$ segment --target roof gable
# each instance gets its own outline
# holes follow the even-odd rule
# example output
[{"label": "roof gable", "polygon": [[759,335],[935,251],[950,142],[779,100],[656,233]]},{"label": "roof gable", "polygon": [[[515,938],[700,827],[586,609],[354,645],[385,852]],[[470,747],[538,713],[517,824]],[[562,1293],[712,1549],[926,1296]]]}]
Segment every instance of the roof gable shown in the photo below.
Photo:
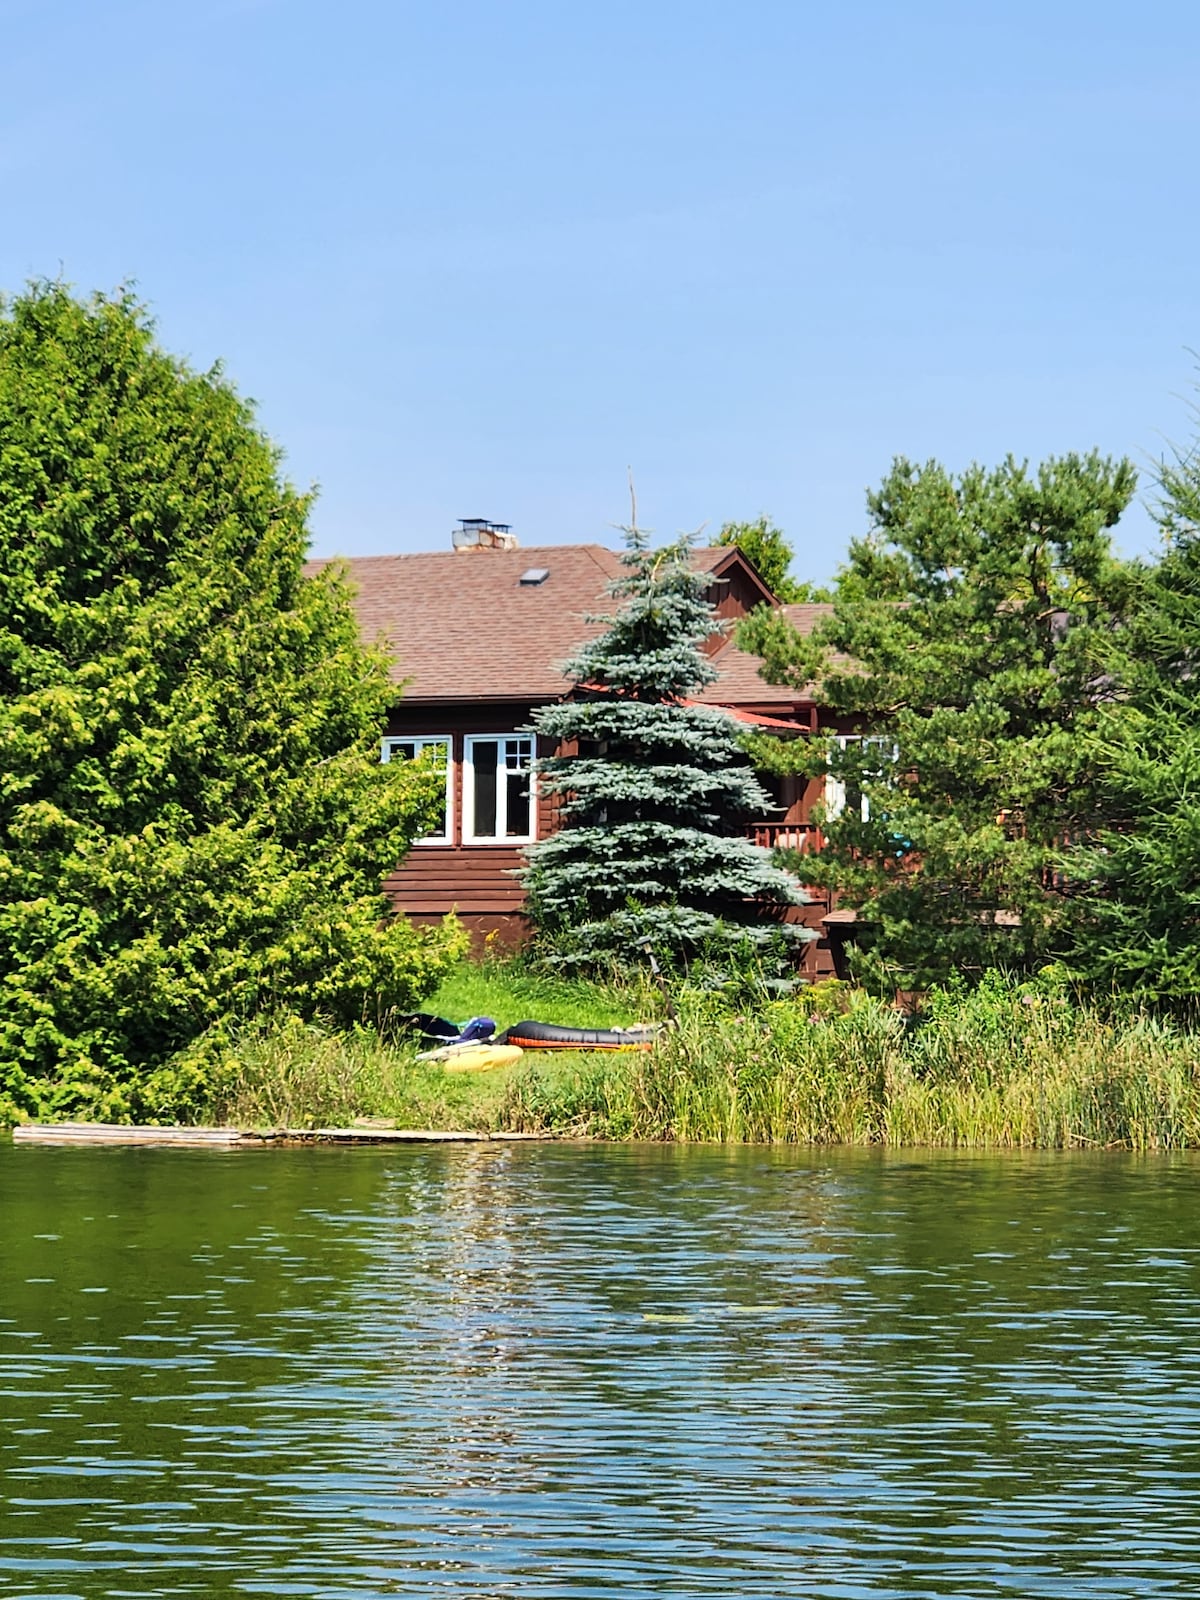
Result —
[{"label": "roof gable", "polygon": [[[705,688],[700,698],[704,703],[769,707],[781,707],[816,702],[816,685],[809,685],[801,695],[794,688],[768,683],[759,674],[761,658],[740,650],[730,638],[711,659],[720,674],[719,680]],[[791,624],[804,636],[810,635],[817,622],[834,611],[831,603],[786,604],[780,608]]]}]

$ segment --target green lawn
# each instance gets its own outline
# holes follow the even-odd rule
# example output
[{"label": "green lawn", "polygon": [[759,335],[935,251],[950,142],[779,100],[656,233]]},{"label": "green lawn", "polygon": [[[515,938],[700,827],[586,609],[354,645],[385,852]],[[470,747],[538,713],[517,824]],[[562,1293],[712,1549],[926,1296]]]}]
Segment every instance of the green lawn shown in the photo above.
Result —
[{"label": "green lawn", "polygon": [[472,1016],[487,1015],[496,1021],[498,1031],[516,1022],[531,1020],[571,1027],[603,1028],[628,1025],[654,1018],[635,1014],[640,1000],[652,1006],[653,996],[626,988],[621,990],[588,981],[531,973],[517,964],[507,966],[495,963],[477,965],[464,961],[423,1005],[422,1009],[461,1024]]}]

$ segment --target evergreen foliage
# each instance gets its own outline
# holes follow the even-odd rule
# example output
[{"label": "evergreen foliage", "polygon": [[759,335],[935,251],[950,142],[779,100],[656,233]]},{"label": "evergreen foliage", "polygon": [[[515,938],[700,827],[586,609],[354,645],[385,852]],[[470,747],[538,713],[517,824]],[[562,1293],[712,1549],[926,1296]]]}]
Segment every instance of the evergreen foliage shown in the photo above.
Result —
[{"label": "evergreen foliage", "polygon": [[347,1023],[414,1000],[437,981],[459,938],[455,931],[429,935],[386,915],[379,883],[436,812],[440,779],[416,765],[378,762],[378,733],[393,693],[382,656],[361,648],[345,585],[335,573],[304,579],[307,499],[280,482],[278,456],[218,371],[198,375],[159,350],[139,305],[127,294],[81,302],[49,283],[0,306],[0,1081],[0,1099],[11,1110],[121,1116],[138,1109],[146,1075],[217,1020],[270,1007]]},{"label": "evergreen foliage", "polygon": [[1129,569],[1113,555],[1109,531],[1130,500],[1136,482],[1131,464],[1090,455],[1050,459],[1034,474],[1011,459],[991,472],[977,466],[955,479],[935,462],[919,469],[900,459],[869,504],[872,532],[853,543],[833,611],[809,639],[800,639],[780,615],[754,615],[739,629],[739,644],[765,657],[764,676],[799,687],[817,679],[820,699],[834,713],[873,736],[818,751],[808,770],[829,772],[846,800],[839,814],[826,817],[828,849],[806,861],[806,877],[837,889],[845,904],[862,908],[877,963],[891,983],[923,987],[956,972],[976,973],[992,965],[1025,969],[1069,949],[1073,903],[1057,873],[1064,839],[1095,832],[1108,804],[1090,740],[1113,689],[1103,664],[1133,595]]},{"label": "evergreen foliage", "polygon": [[572,698],[540,710],[533,721],[540,736],[577,746],[577,752],[544,759],[538,763],[541,785],[560,796],[565,828],[532,848],[523,877],[539,938],[562,960],[583,969],[636,961],[636,942],[648,938],[657,954],[682,967],[701,955],[720,961],[794,944],[809,934],[770,920],[805,897],[794,880],[741,834],[746,821],[766,815],[771,805],[741,751],[736,724],[725,712],[688,701],[717,676],[702,647],[717,626],[685,539],[656,552],[637,529],[627,531],[626,574],[609,588],[622,604],[601,636],[586,644],[564,668],[577,687]]},{"label": "evergreen foliage", "polygon": [[777,599],[785,603],[832,600],[832,591],[793,579],[789,572],[794,553],[783,531],[772,524],[765,514],[751,522],[728,522],[723,525],[714,542],[720,546],[736,546],[748,559]]},{"label": "evergreen foliage", "polygon": [[1078,887],[1082,917],[1070,966],[1102,992],[1132,993],[1146,1002],[1193,1011],[1200,992],[1200,458],[1195,447],[1162,466],[1158,514],[1165,542],[1160,560],[1137,569],[1137,602],[1126,631],[1115,639],[1110,672],[1120,691],[1098,725],[1094,755],[1105,792],[1107,825],[1094,837],[1082,837],[1066,855],[1062,870]]}]

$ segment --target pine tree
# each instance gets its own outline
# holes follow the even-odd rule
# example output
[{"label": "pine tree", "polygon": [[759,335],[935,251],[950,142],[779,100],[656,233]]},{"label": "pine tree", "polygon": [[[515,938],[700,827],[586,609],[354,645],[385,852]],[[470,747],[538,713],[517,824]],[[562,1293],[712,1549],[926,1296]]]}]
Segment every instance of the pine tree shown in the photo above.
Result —
[{"label": "pine tree", "polygon": [[753,615],[739,631],[739,644],[765,657],[764,676],[797,686],[817,679],[823,704],[867,737],[841,739],[818,762],[836,781],[847,803],[826,821],[827,848],[806,868],[810,882],[826,884],[861,912],[863,942],[872,941],[879,977],[912,988],[994,966],[1033,967],[1069,949],[1073,905],[1056,873],[1064,839],[1092,833],[1106,812],[1089,738],[1113,689],[1102,662],[1130,604],[1129,569],[1114,556],[1109,531],[1131,499],[1136,479],[1131,464],[1093,455],[1050,459],[1034,473],[1011,459],[992,471],[975,466],[956,478],[934,461],[920,469],[901,459],[869,503],[872,531],[852,544],[832,613],[809,640],[799,638],[780,614]]},{"label": "pine tree", "polygon": [[582,647],[564,669],[577,687],[570,697],[535,714],[536,731],[577,750],[539,761],[540,785],[561,796],[563,829],[531,849],[523,878],[539,939],[562,960],[584,968],[636,961],[639,940],[680,969],[702,956],[717,961],[794,946],[812,934],[780,921],[784,908],[805,902],[799,885],[742,835],[745,822],[765,814],[771,803],[747,763],[733,718],[721,710],[691,703],[690,698],[718,676],[702,649],[717,625],[685,539],[656,552],[637,528],[627,530],[626,571],[608,590],[622,605],[614,614],[590,620],[607,623],[607,631]]},{"label": "pine tree", "polygon": [[1105,792],[1106,827],[1091,836],[1081,836],[1063,863],[1064,876],[1076,886],[1079,923],[1069,967],[1103,996],[1121,993],[1167,1008],[1193,1010],[1200,992],[1200,446],[1179,454],[1160,469],[1158,518],[1165,540],[1160,560],[1138,567],[1136,601],[1127,629],[1115,639],[1108,674],[1114,690],[1091,748]]}]

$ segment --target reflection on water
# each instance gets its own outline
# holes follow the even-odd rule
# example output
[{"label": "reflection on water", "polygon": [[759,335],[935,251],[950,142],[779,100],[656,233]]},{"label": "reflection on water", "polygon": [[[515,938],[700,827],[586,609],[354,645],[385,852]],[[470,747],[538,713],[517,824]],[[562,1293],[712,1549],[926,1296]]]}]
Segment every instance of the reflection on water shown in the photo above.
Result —
[{"label": "reflection on water", "polygon": [[864,1153],[537,1146],[231,1152],[0,1149],[0,1596],[294,1595],[769,1596],[1194,1596],[1200,1592],[1198,1166],[1192,1158],[892,1156]]}]

